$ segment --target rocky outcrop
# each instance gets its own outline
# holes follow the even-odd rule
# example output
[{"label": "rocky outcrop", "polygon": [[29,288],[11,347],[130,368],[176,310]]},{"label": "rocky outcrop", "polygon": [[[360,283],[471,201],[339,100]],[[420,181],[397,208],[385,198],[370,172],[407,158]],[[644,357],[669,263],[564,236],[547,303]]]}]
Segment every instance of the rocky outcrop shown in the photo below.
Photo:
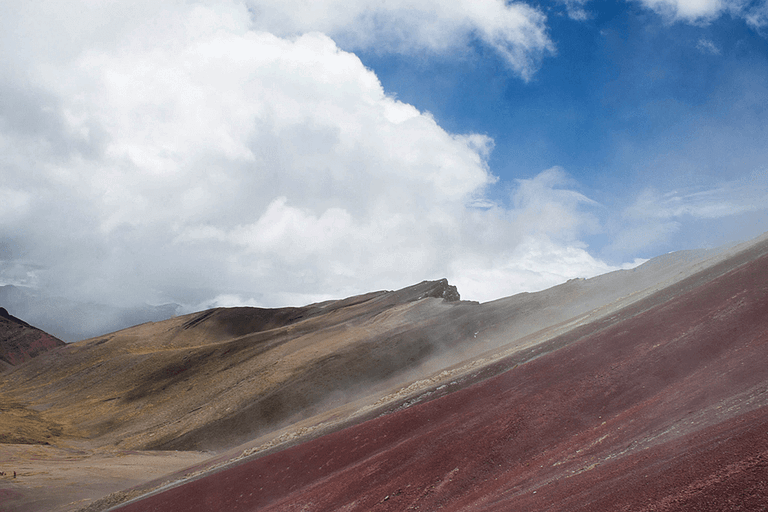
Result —
[{"label": "rocky outcrop", "polygon": [[49,350],[65,345],[64,342],[44,332],[9,314],[5,308],[0,307],[0,361],[4,363],[1,368],[5,369],[9,366],[14,366],[31,359]]},{"label": "rocky outcrop", "polygon": [[460,300],[460,295],[456,286],[448,284],[448,279],[442,279],[437,282],[436,290],[439,294],[438,298],[442,298],[449,302],[455,302]]},{"label": "rocky outcrop", "polygon": [[412,302],[427,298],[434,298],[443,299],[447,302],[456,302],[460,301],[460,295],[456,286],[450,285],[447,279],[443,279],[432,281],[425,280],[420,283],[395,291],[385,292],[382,297],[377,298],[378,301],[384,301],[393,303],[405,303]]}]

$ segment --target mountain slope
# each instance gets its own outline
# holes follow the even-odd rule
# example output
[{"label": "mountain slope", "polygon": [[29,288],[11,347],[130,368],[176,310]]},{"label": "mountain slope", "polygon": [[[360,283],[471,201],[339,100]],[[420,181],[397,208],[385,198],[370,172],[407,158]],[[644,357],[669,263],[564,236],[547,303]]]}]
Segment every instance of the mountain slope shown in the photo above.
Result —
[{"label": "mountain slope", "polygon": [[[218,448],[236,443],[298,415],[310,415],[314,406],[352,383],[356,386],[387,377],[433,350],[427,340],[404,335],[419,317],[466,306],[458,301],[458,293],[444,281],[422,283],[397,292],[379,292],[343,300],[297,308],[266,310],[255,308],[214,309],[153,324],[145,324],[96,339],[68,345],[50,357],[7,374],[3,390],[8,398],[44,409],[43,417],[64,426],[65,435],[122,448]],[[377,360],[366,356],[368,351],[378,353]],[[426,331],[427,324],[417,328]]]},{"label": "mountain slope", "polygon": [[0,307],[0,366],[0,370],[6,369],[11,366],[18,365],[54,348],[63,346],[64,342],[44,332],[9,314],[5,308]]},{"label": "mountain slope", "polygon": [[[458,292],[445,281],[427,281],[395,292],[383,291],[297,308],[272,309],[244,308],[217,309],[145,324],[63,347],[0,374],[0,403],[9,404],[37,422],[38,430],[28,429],[26,442],[51,443],[60,449],[92,454],[89,460],[133,456],[136,449],[187,450],[217,450],[209,462],[170,478],[180,478],[252,456],[263,456],[373,418],[452,394],[474,383],[489,379],[518,365],[513,373],[685,295],[768,254],[768,240],[764,237],[739,246],[715,251],[693,251],[665,255],[632,270],[619,271],[587,280],[574,280],[542,292],[525,293],[483,304],[459,300]],[[47,509],[60,496],[73,495],[65,480],[46,479],[44,491],[28,489],[38,501],[47,493]],[[477,395],[477,420],[499,400]],[[22,493],[11,510],[23,510],[33,497]],[[124,493],[103,502],[114,504],[128,496]],[[166,478],[130,492],[165,484]],[[558,368],[567,383],[568,365]],[[113,481],[99,488],[118,490]],[[547,371],[535,377],[546,383]],[[301,475],[286,473],[288,479],[295,480]],[[473,423],[458,414],[456,421]],[[95,497],[82,491],[81,500]],[[106,477],[118,469],[104,469]]]},{"label": "mountain slope", "polygon": [[396,407],[393,412],[290,448],[247,461],[119,509],[124,511],[225,510],[532,510],[604,511],[627,510],[759,510],[768,506],[768,336],[768,254],[759,246],[648,296],[611,317],[582,326],[551,341],[552,349],[526,361],[511,357],[448,384],[456,390],[426,402]]},{"label": "mountain slope", "polygon": [[8,400],[31,405],[43,419],[61,427],[62,436],[90,440],[93,445],[126,449],[224,449],[368,395],[376,396],[409,379],[418,379],[486,352],[519,351],[609,313],[687,275],[700,265],[719,261],[720,253],[698,253],[651,261],[639,268],[584,280],[577,280],[537,293],[525,293],[485,304],[459,301],[458,292],[444,280],[422,283],[394,292],[379,292],[297,308],[267,310],[256,308],[217,309],[133,327],[105,336],[70,344],[51,356],[33,361],[7,375],[3,391]]},{"label": "mountain slope", "polygon": [[[5,308],[0,307],[0,374],[16,367],[48,351],[65,346],[64,342],[48,334],[9,314]],[[40,443],[47,444],[54,440],[61,432],[59,425],[41,418],[38,411],[28,409],[24,404],[13,398],[0,397],[0,443]]]}]

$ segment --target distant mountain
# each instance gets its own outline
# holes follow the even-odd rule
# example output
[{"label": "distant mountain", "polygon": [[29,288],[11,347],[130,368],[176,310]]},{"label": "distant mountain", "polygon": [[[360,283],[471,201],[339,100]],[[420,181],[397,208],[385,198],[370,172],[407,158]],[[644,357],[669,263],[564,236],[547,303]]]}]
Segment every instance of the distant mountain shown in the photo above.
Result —
[{"label": "distant mountain", "polygon": [[29,360],[49,350],[65,345],[65,343],[57,338],[48,334],[9,314],[5,308],[0,307],[0,370],[6,369],[10,366],[14,366]]},{"label": "distant mountain", "polygon": [[0,303],[27,321],[66,342],[78,341],[147,322],[155,322],[170,318],[177,313],[179,307],[176,303],[157,306],[145,305],[130,307],[120,307],[103,304],[78,302],[59,297],[48,297],[33,289],[11,285],[0,286]]}]

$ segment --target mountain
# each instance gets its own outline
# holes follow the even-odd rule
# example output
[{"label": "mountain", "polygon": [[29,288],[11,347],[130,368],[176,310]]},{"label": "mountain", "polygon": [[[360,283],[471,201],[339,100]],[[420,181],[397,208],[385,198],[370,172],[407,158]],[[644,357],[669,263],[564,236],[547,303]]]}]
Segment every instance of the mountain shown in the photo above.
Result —
[{"label": "mountain", "polygon": [[[465,509],[575,510],[578,503],[562,501],[576,495],[586,503],[608,503],[615,494],[634,510],[630,495],[653,500],[647,491],[658,483],[635,489],[633,466],[671,482],[658,500],[669,498],[677,488],[710,489],[702,478],[754,477],[738,468],[760,467],[762,455],[750,463],[739,453],[752,428],[760,428],[766,378],[762,369],[768,239],[764,237],[733,248],[668,254],[638,267],[482,304],[464,301],[446,280],[428,281],[397,291],[382,291],[296,308],[220,308],[136,326],[62,347],[0,374],[0,403],[14,405],[14,424],[0,414],[0,431],[22,432],[26,442],[47,443],[48,462],[31,448],[13,453],[19,462],[34,465],[34,475],[51,474],[56,460],[75,460],[72,469],[102,468],[74,487],[69,479],[37,476],[35,491],[17,482],[10,510],[73,510],[91,503],[89,510],[100,510],[173,481],[189,482],[136,504],[134,509],[181,510],[281,510],[315,506],[319,510]],[[124,469],[131,459],[177,473],[159,478],[137,470],[128,479]],[[681,460],[715,469],[710,460],[722,460],[727,473],[685,473]],[[731,448],[729,459],[708,451],[720,438]]]},{"label": "mountain", "polygon": [[768,256],[765,245],[738,258],[739,264],[714,267],[649,296],[607,318],[580,327],[547,342],[548,349],[534,357],[514,354],[483,370],[427,390],[434,398],[394,404],[391,412],[275,453],[256,458],[118,509],[124,511],[260,510],[342,510],[549,511],[688,510],[692,511],[763,510],[768,506],[768,289]]},{"label": "mountain", "polygon": [[48,334],[9,314],[5,308],[0,307],[0,371],[27,361],[47,351],[64,345],[64,342]]},{"label": "mountain", "polygon": [[0,286],[0,303],[27,321],[66,342],[73,342],[89,338],[119,329],[130,327],[141,323],[164,320],[173,317],[180,307],[174,303],[156,306],[144,305],[129,307],[120,307],[106,304],[79,302],[59,297],[48,297],[31,288],[11,285]]}]

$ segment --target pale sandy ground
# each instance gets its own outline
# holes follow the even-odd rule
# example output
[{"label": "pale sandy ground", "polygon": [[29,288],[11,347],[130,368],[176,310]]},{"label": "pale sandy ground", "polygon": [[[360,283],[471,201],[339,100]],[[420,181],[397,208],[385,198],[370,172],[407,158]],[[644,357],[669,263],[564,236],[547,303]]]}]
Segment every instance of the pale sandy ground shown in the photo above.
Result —
[{"label": "pale sandy ground", "polygon": [[[176,452],[140,451],[100,452],[35,445],[0,445],[0,471],[6,474],[0,477],[0,512],[46,511],[74,511],[85,507],[101,497],[194,465],[210,458],[211,454],[202,452]],[[18,477],[12,478],[15,470]]]}]

